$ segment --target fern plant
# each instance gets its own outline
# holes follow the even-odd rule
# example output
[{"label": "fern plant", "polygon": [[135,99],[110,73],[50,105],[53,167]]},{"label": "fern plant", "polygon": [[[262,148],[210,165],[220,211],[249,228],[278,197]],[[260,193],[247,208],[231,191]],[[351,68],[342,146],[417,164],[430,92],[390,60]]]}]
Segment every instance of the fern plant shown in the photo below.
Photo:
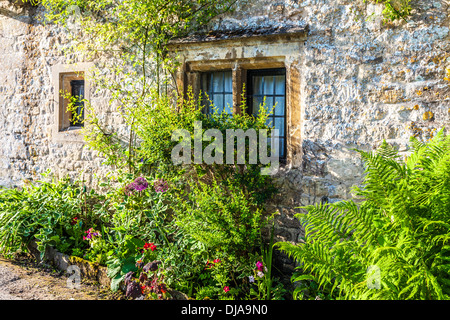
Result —
[{"label": "fern plant", "polygon": [[353,191],[357,197],[362,197],[363,201],[358,204],[353,201],[344,201],[331,204],[319,204],[305,207],[308,213],[296,215],[305,229],[305,237],[301,243],[296,245],[286,242],[276,243],[278,247],[299,263],[299,272],[294,274],[292,281],[313,280],[339,299],[449,299],[450,289],[450,136],[445,136],[442,129],[436,137],[427,143],[423,143],[415,138],[411,138],[412,152],[406,159],[402,159],[395,148],[384,142],[376,152],[370,153],[358,150],[366,165],[366,174],[362,188],[354,187]]}]

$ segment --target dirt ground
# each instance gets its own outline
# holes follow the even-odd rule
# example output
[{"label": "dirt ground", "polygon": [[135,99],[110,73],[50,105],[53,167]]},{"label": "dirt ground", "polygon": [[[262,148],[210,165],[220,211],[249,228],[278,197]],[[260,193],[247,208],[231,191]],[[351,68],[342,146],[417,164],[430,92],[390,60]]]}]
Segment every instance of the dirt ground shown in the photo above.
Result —
[{"label": "dirt ground", "polygon": [[110,290],[90,281],[82,280],[81,285],[79,289],[68,287],[67,282],[68,276],[63,272],[55,269],[49,265],[40,265],[27,258],[18,258],[14,260],[8,260],[0,257],[0,300],[119,300],[124,299],[123,293],[112,293]]}]

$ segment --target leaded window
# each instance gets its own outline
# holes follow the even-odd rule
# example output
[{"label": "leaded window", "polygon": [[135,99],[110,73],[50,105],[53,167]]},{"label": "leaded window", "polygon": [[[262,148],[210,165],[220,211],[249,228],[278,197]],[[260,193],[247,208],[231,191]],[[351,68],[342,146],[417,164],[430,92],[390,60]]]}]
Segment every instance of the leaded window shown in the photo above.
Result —
[{"label": "leaded window", "polygon": [[274,137],[279,140],[279,157],[283,159],[286,157],[286,90],[285,86],[286,78],[285,68],[280,69],[248,70],[247,75],[249,111],[254,115],[258,115],[265,99],[264,109],[272,111],[267,120],[267,124],[278,130],[278,136]]},{"label": "leaded window", "polygon": [[203,98],[204,112],[208,114],[213,113],[213,109],[211,104],[216,108],[219,113],[225,112],[229,114],[233,114],[233,102],[232,79],[232,71],[216,71],[214,72],[210,72],[202,73],[201,78],[201,89],[203,93]]}]

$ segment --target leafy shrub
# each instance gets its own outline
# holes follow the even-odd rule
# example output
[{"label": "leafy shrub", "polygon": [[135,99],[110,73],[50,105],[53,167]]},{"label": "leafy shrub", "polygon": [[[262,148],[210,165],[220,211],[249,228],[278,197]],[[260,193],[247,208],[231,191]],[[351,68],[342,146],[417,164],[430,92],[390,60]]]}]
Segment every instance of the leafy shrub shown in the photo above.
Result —
[{"label": "leafy shrub", "polygon": [[[54,246],[63,252],[67,252],[70,247],[82,247],[80,223],[92,224],[96,221],[86,206],[86,194],[84,188],[77,183],[70,183],[66,178],[57,182],[40,181],[26,184],[21,190],[15,189],[8,189],[0,190],[0,248],[3,253],[14,252],[19,249],[26,249],[26,245],[32,240],[36,238],[39,251],[43,254],[47,245]],[[75,221],[82,217],[79,221]]]},{"label": "leafy shrub", "polygon": [[363,197],[364,201],[359,206],[353,201],[344,201],[332,204],[307,206],[308,213],[297,215],[306,232],[304,242],[297,245],[282,242],[277,244],[280,248],[300,264],[299,268],[307,274],[296,274],[292,281],[313,280],[337,298],[354,299],[449,299],[450,289],[450,146],[450,136],[444,136],[442,129],[433,140],[426,144],[411,137],[412,153],[404,162],[393,147],[384,142],[375,154],[359,151],[366,164],[366,175],[363,188],[353,188],[357,195]]}]

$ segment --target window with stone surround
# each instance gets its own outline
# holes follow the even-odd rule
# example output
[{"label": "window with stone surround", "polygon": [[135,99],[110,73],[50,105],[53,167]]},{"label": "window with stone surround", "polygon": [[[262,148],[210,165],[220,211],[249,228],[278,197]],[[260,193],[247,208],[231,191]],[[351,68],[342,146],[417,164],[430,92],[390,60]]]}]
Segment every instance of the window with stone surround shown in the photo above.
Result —
[{"label": "window with stone surround", "polygon": [[[59,93],[63,96],[62,104],[59,109],[60,122],[59,131],[63,131],[80,129],[83,125],[84,115],[84,104],[83,100],[85,95],[85,82],[83,73],[64,73],[60,75],[62,79],[61,80],[62,86]],[[70,109],[69,106],[71,103],[75,104]]]},{"label": "window with stone surround", "polygon": [[[274,112],[269,119],[273,126],[280,131],[279,138],[281,149],[281,156],[289,166],[297,167],[302,165],[302,122],[303,118],[301,104],[301,63],[308,31],[307,26],[286,26],[282,28],[275,27],[262,28],[261,30],[247,29],[231,31],[216,31],[205,34],[196,34],[180,39],[176,39],[169,44],[169,50],[180,63],[180,66],[175,74],[179,96],[187,98],[190,87],[195,96],[199,97],[200,93],[206,93],[219,110],[234,113],[248,112],[256,114],[262,99],[266,96],[266,107],[271,108],[275,105]],[[246,110],[241,110],[243,96],[246,100]],[[205,103],[204,112],[211,112],[209,106]]]},{"label": "window with stone surround", "polygon": [[[275,68],[273,69],[255,69],[247,70],[247,79],[241,79],[242,83],[237,83],[235,87],[240,86],[247,85],[246,100],[247,98],[247,113],[257,116],[260,111],[260,107],[264,107],[272,112],[267,119],[267,125],[273,127],[279,131],[277,137],[280,149],[278,154],[281,159],[285,159],[286,153],[286,134],[285,130],[286,124],[286,92],[285,88],[286,74],[285,68]],[[230,69],[221,71],[203,72],[199,75],[200,87],[200,94],[202,94],[203,110],[206,114],[213,112],[212,107],[214,107],[219,113],[224,112],[231,114],[237,111],[233,107],[233,73]],[[237,102],[238,97],[234,98]]]},{"label": "window with stone surround", "polygon": [[[80,63],[72,65],[56,65],[52,67],[52,75],[54,91],[54,97],[55,113],[53,131],[53,139],[66,142],[82,142],[81,128],[83,127],[83,121],[86,113],[85,109],[84,100],[89,100],[89,83],[86,79],[86,75],[92,65],[89,63]],[[73,107],[67,108],[71,103],[73,103]]]}]

